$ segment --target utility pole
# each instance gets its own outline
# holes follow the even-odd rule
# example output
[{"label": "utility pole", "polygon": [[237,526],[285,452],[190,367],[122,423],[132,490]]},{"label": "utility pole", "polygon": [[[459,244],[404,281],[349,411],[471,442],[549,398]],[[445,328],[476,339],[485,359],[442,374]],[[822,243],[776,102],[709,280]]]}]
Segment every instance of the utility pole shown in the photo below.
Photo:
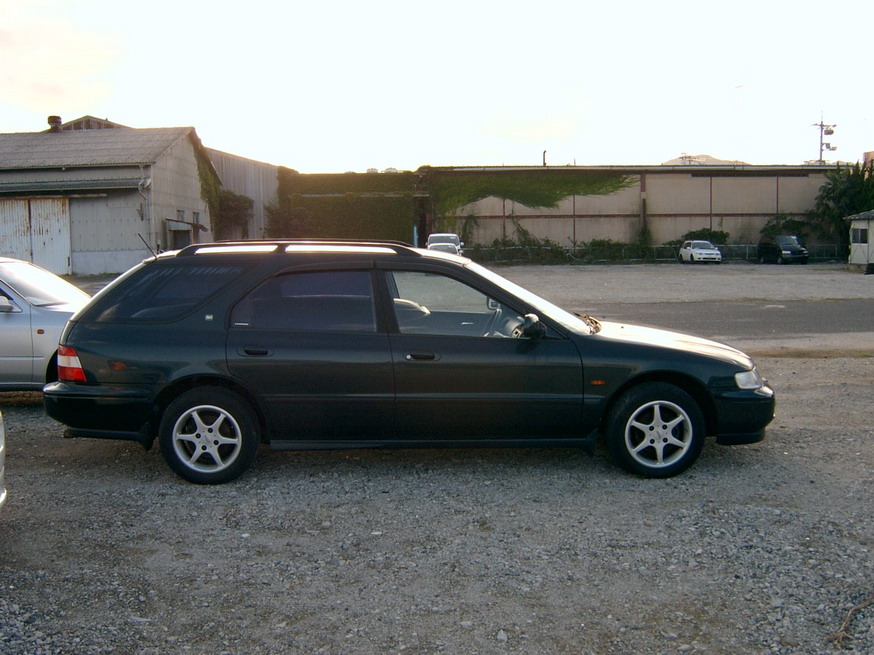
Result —
[{"label": "utility pole", "polygon": [[824,142],[824,136],[830,136],[834,134],[834,128],[838,125],[834,124],[827,124],[823,122],[822,115],[820,122],[811,126],[819,127],[819,150],[818,165],[824,165],[823,152],[826,151],[833,151],[837,150],[837,146],[832,146],[830,143]]}]

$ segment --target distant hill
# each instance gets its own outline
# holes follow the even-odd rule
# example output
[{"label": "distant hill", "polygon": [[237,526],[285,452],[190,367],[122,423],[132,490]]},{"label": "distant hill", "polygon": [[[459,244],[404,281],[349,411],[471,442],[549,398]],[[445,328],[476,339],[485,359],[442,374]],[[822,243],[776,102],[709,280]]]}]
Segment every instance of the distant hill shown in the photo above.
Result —
[{"label": "distant hill", "polygon": [[736,160],[725,160],[716,158],[707,154],[689,155],[684,153],[679,157],[665,162],[661,165],[670,166],[681,166],[685,165],[694,166],[713,166],[717,165],[736,166],[749,166],[747,162]]}]

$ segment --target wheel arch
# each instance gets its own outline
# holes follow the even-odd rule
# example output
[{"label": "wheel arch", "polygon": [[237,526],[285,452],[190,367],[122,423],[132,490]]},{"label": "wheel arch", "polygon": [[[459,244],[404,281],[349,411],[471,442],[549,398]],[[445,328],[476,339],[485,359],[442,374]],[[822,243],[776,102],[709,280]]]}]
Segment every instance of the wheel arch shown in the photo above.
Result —
[{"label": "wheel arch", "polygon": [[58,381],[58,373],[57,369],[58,357],[58,353],[56,349],[47,360],[44,373],[45,383],[47,384]]},{"label": "wheel arch", "polygon": [[612,394],[603,409],[599,422],[599,432],[604,433],[606,423],[613,407],[623,395],[631,389],[646,383],[656,382],[670,384],[677,387],[690,395],[699,407],[704,418],[706,435],[715,434],[717,423],[716,407],[710,394],[703,383],[694,377],[671,371],[651,371],[639,375],[627,381]]},{"label": "wheel arch", "polygon": [[153,404],[153,419],[151,425],[152,436],[157,437],[158,430],[161,422],[161,418],[172,401],[185,392],[198,388],[207,387],[218,387],[235,393],[245,400],[252,408],[258,420],[262,443],[269,443],[269,434],[266,409],[255,394],[251,393],[245,386],[231,379],[215,375],[198,375],[177,380],[163,388],[156,397]]}]

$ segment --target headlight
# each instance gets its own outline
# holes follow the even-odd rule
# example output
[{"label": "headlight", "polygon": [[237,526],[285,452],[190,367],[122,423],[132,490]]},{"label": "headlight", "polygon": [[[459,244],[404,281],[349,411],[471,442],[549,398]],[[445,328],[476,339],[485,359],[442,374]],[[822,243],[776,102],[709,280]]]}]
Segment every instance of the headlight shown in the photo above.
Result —
[{"label": "headlight", "polygon": [[754,370],[740,372],[735,374],[735,381],[739,389],[755,390],[763,386],[763,381],[757,370],[753,369]]}]

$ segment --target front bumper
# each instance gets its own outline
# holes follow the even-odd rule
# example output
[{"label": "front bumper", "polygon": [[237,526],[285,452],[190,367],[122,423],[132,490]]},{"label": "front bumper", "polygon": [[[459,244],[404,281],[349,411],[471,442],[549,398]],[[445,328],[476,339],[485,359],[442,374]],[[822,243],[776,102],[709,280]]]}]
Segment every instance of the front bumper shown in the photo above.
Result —
[{"label": "front bumper", "polygon": [[715,434],[717,443],[724,445],[735,445],[753,443],[763,440],[765,433],[765,428],[773,419],[775,415],[776,400],[773,389],[766,385],[756,390],[745,390],[735,389],[715,395],[716,415],[716,430]]}]

